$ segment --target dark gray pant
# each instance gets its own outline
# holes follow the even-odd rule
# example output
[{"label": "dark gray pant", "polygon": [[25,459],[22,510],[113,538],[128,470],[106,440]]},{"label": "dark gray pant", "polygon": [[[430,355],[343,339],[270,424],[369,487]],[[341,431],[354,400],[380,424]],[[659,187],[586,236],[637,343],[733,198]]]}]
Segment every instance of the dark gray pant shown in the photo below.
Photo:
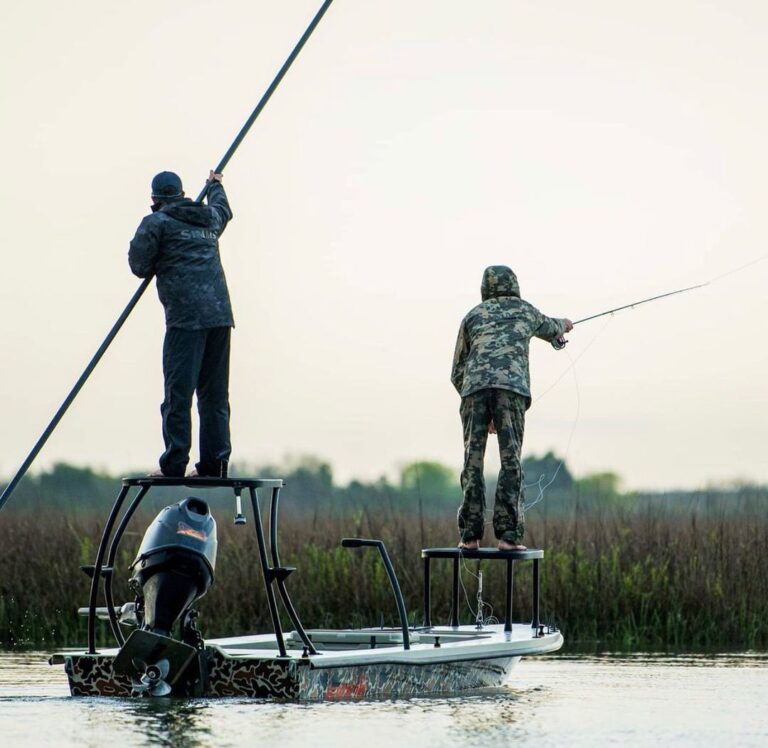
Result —
[{"label": "dark gray pant", "polygon": [[230,327],[221,327],[198,330],[187,330],[167,327],[163,350],[163,369],[165,381],[165,398],[161,408],[163,437],[166,449],[159,461],[161,469],[166,476],[184,476],[191,446],[191,411],[193,395],[197,394],[200,427],[199,432],[200,462],[196,465],[199,475],[221,475],[222,461],[228,461],[231,451],[229,424],[230,410],[228,395],[230,343]]}]

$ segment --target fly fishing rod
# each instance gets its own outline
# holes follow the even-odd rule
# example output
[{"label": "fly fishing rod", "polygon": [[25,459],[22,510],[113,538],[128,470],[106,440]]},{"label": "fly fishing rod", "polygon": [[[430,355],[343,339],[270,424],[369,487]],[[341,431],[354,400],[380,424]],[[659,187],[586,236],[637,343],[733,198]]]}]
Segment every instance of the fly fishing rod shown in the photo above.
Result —
[{"label": "fly fishing rod", "polygon": [[[71,404],[74,400],[135,307],[152,280],[152,275],[144,279],[117,320],[33,448],[0,497],[0,511],[2,509]],[[267,89],[214,171],[218,174],[222,172],[247,134],[253,124],[272,95],[331,4],[333,0],[325,0],[304,33]],[[209,186],[207,182],[197,199],[198,203],[206,196]]]},{"label": "fly fishing rod", "polygon": [[[682,293],[707,286],[709,282],[700,284],[651,297],[583,318],[574,322],[574,326],[578,324],[592,320],[627,309],[632,309],[637,306],[670,296]],[[551,341],[552,346],[557,350],[562,350],[568,342],[562,335]]]}]

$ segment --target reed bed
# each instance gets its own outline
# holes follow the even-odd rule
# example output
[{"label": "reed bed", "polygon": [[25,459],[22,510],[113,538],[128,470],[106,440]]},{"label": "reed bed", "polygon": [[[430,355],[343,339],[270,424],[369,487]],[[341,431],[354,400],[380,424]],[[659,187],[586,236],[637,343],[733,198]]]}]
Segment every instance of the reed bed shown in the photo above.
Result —
[{"label": "reed bed", "polygon": [[[657,513],[531,517],[526,540],[530,546],[546,548],[542,582],[542,619],[556,621],[570,647],[583,644],[603,649],[687,650],[765,648],[768,643],[768,575],[765,569],[768,523],[754,516],[661,516]],[[376,551],[343,549],[338,543],[343,536],[383,538],[397,570],[412,624],[422,622],[422,547],[454,544],[455,528],[451,517],[419,519],[404,511],[359,511],[343,516],[282,517],[281,561],[298,569],[287,581],[290,593],[306,627],[353,627],[365,625],[397,625],[396,609],[384,570]],[[84,645],[86,620],[77,616],[77,607],[87,605],[89,581],[78,566],[93,563],[100,532],[100,519],[80,516],[58,519],[27,515],[6,515],[0,523],[0,645],[9,648]],[[270,623],[261,576],[256,564],[256,543],[252,525],[237,528],[220,519],[216,584],[199,604],[201,630],[208,637],[269,630]],[[117,560],[116,599],[129,600],[126,582],[129,567],[149,517],[135,518]],[[448,622],[450,591],[450,563],[437,561],[433,568],[433,622]],[[467,561],[462,566],[463,597],[460,610],[463,624],[474,621],[477,605],[476,563]],[[514,607],[516,620],[530,620],[530,576],[527,564],[517,564]],[[502,611],[504,573],[501,565],[484,564],[484,602]],[[111,642],[106,624],[98,624],[101,643]]]}]

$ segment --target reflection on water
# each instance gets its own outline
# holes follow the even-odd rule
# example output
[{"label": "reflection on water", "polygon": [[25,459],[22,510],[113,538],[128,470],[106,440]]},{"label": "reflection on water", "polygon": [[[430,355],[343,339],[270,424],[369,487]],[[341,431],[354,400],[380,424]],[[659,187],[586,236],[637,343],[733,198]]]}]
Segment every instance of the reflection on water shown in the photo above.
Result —
[{"label": "reflection on water", "polygon": [[[212,729],[213,721],[209,719],[207,703],[191,701],[150,699],[120,700],[120,706],[114,712],[110,721],[114,726],[116,731],[121,731],[129,726],[132,731],[143,738],[142,742],[146,745],[169,746],[184,746],[213,745],[215,741]],[[104,712],[110,708],[105,703],[92,727],[97,730],[104,717]]]},{"label": "reflection on water", "polygon": [[501,745],[526,741],[541,746],[589,746],[616,743],[631,745],[699,745],[707,740],[741,746],[768,744],[768,718],[764,715],[768,689],[768,655],[753,653],[721,655],[657,655],[557,656],[521,661],[504,688],[465,697],[357,703],[285,704],[248,700],[74,699],[69,696],[63,671],[48,666],[44,654],[0,654],[0,733],[3,745],[43,745],[72,746],[114,744],[134,746],[237,746],[241,745],[324,746],[366,748],[396,744],[434,746],[473,742]]}]

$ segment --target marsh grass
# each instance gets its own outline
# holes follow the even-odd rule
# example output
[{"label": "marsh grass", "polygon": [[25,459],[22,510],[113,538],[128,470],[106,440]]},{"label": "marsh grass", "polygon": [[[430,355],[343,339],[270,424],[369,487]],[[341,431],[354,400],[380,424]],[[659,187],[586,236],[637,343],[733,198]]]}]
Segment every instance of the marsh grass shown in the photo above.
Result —
[{"label": "marsh grass", "polygon": [[[755,516],[686,516],[615,512],[607,515],[541,516],[528,521],[527,543],[546,550],[542,579],[542,614],[545,621],[552,616],[570,644],[591,643],[604,648],[639,649],[764,648],[768,643],[768,579],[765,548],[768,543],[768,523]],[[288,589],[306,627],[349,627],[399,624],[387,577],[376,551],[340,548],[341,537],[383,538],[399,576],[412,624],[422,622],[422,547],[452,545],[456,533],[451,517],[419,519],[402,511],[360,510],[345,516],[282,517],[281,563],[298,568],[288,581]],[[77,617],[77,607],[87,605],[89,581],[78,566],[93,563],[100,533],[100,519],[80,516],[68,519],[8,514],[0,524],[0,644],[5,647],[82,646],[86,638],[85,619]],[[209,637],[270,630],[270,620],[259,570],[254,526],[235,527],[219,516],[219,547],[216,584],[199,604],[201,629]],[[117,601],[130,600],[126,583],[129,566],[150,516],[135,519],[119,553],[115,586]],[[433,563],[433,622],[448,621],[451,577],[449,562]],[[483,599],[501,616],[504,599],[504,566],[485,563]],[[530,565],[519,562],[516,569],[514,607],[516,620],[530,620]],[[473,622],[476,603],[476,562],[464,562],[462,569],[463,595],[460,611],[463,624]],[[112,638],[105,623],[98,626],[102,644]]]}]

